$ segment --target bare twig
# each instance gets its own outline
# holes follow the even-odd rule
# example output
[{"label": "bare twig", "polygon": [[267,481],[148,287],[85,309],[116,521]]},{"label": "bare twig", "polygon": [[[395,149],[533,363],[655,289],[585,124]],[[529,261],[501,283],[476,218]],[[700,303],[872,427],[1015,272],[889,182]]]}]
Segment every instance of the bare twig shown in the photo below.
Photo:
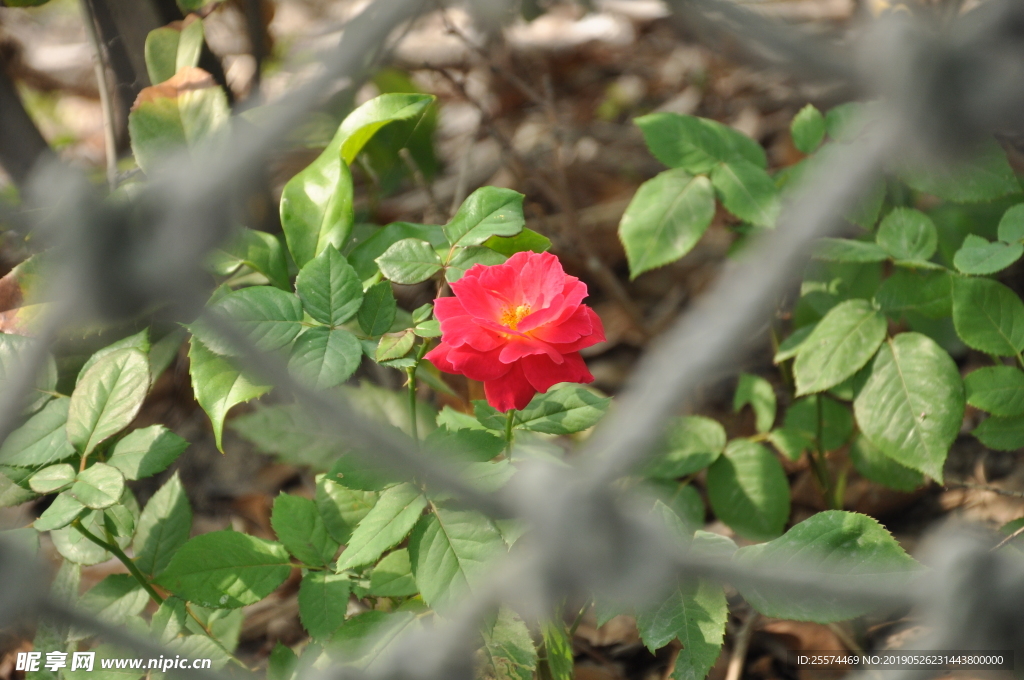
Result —
[{"label": "bare twig", "polygon": [[82,0],[81,5],[86,32],[94,52],[94,68],[99,94],[103,124],[107,181],[109,189],[113,190],[117,187],[118,175],[117,170],[116,115],[111,100],[111,88],[107,73],[105,54],[99,37],[91,7],[87,0]]},{"label": "bare twig", "polygon": [[733,647],[728,666],[725,680],[740,680],[745,662],[753,627],[758,617],[758,613],[751,610],[740,626],[734,638]]}]

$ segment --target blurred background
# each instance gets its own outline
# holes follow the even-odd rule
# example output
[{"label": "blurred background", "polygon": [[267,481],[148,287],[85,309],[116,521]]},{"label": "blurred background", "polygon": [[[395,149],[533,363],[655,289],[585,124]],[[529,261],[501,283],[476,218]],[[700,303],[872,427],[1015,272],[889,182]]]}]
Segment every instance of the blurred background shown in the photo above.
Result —
[{"label": "blurred background", "polygon": [[[403,29],[387,47],[382,67],[353,95],[341,91],[291,135],[263,171],[263,185],[247,206],[254,228],[280,233],[276,208],[284,182],[313,159],[351,108],[384,92],[427,92],[438,96],[437,106],[409,146],[407,162],[393,162],[385,152],[356,166],[357,221],[444,223],[468,194],[482,185],[508,186],[525,194],[528,226],[550,238],[567,271],[588,282],[591,304],[603,319],[609,340],[584,352],[598,388],[612,395],[623,385],[641,351],[711,282],[723,263],[743,246],[745,234],[722,209],[704,239],[684,259],[631,280],[616,227],[636,188],[664,168],[649,153],[632,118],[658,110],[709,117],[738,129],[764,145],[772,171],[802,160],[788,129],[794,114],[809,101],[824,111],[850,98],[841,87],[803,85],[782,73],[747,65],[738,58],[737,44],[719,43],[712,48],[674,22],[663,0],[524,0],[515,16],[490,16],[482,2],[474,13],[458,6],[438,7]],[[149,85],[141,49],[148,31],[184,17],[174,0],[52,0],[41,7],[0,7],[0,149],[27,148],[41,156],[52,152],[103,182],[110,167],[123,183],[138,174],[128,148],[126,112],[141,89]],[[195,7],[204,18],[208,51],[199,64],[230,90],[236,111],[253,119],[317,72],[321,56],[370,0],[228,0]],[[195,533],[233,527],[270,538],[269,510],[278,491],[313,495],[313,475],[301,465],[261,455],[249,439],[228,426],[224,456],[216,451],[206,416],[193,400],[184,349],[154,389],[136,425],[163,422],[193,444],[172,470],[134,488],[143,503],[173,469],[180,471],[196,514]],[[952,483],[901,494],[850,473],[844,507],[878,518],[911,551],[927,525],[959,516],[998,527],[1024,513],[1024,469],[1016,455],[985,450],[974,438],[955,443],[946,469]],[[914,628],[901,620],[824,625],[760,618],[750,633],[743,677],[811,679],[824,673],[787,666],[787,651],[854,649],[859,639],[894,645]],[[617,617],[599,629],[588,615],[575,633],[577,679],[668,678],[670,660],[645,651],[630,617]],[[886,0],[757,0],[745,6],[840,42],[852,39],[869,19],[887,12],[923,12],[927,2],[890,5]],[[295,581],[235,618],[241,656],[258,666],[278,640],[290,645],[301,642]],[[735,378],[707,388],[707,413],[725,422],[731,437],[754,433],[753,413],[731,409]],[[824,508],[805,460],[785,463],[791,481],[795,523]],[[0,679],[15,678],[14,654],[31,648],[31,630],[0,636]],[[743,369],[777,382],[767,328]],[[25,258],[29,245],[11,231],[0,234],[0,277]],[[8,162],[0,173],[0,201],[17,202],[24,176]],[[434,290],[427,285],[396,291],[407,310],[431,300]],[[740,622],[734,619],[712,680],[724,680]],[[0,511],[2,524],[22,526],[39,512],[30,505]],[[122,568],[113,561],[83,569],[83,588]],[[0,331],[12,330],[16,303],[0,292]],[[95,55],[95,40],[108,41],[111,69],[98,74]],[[31,118],[32,129],[10,123],[15,95]],[[398,375],[369,374],[363,377],[397,388]],[[97,18],[98,36],[87,30],[83,6]],[[463,385],[462,395],[480,399],[479,386]],[[712,519],[708,529],[730,536],[730,529]]]}]

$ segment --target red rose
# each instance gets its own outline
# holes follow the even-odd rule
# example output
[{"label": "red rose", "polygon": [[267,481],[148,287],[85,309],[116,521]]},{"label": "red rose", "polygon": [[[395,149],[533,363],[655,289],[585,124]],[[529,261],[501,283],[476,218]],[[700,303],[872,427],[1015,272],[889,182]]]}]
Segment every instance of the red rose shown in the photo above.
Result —
[{"label": "red rose", "polygon": [[434,312],[443,332],[440,344],[425,356],[440,370],[483,382],[488,404],[502,412],[526,407],[534,395],[562,382],[589,383],[594,379],[578,351],[605,340],[602,322],[591,308],[581,303],[587,294],[587,286],[578,279],[565,274],[557,257],[548,253],[521,252],[514,255],[503,265],[475,265],[458,281],[451,285],[455,296],[436,299]]}]

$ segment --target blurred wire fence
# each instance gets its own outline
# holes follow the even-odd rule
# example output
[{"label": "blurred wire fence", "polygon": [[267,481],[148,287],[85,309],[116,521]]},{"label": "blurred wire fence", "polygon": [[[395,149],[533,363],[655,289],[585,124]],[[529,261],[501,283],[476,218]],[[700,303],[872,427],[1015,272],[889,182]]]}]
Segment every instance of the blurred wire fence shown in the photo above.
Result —
[{"label": "blurred wire fence", "polygon": [[[305,403],[324,428],[375,459],[448,492],[493,517],[520,517],[532,526],[528,536],[493,572],[487,587],[450,616],[398,642],[383,664],[369,676],[348,668],[306,671],[308,677],[365,677],[452,680],[474,677],[477,622],[497,604],[507,602],[527,617],[542,617],[559,602],[582,602],[593,593],[622,603],[654,598],[670,580],[689,575],[893,607],[917,607],[929,631],[916,648],[1015,649],[1024,661],[1024,568],[983,535],[949,533],[932,540],[928,571],[910,588],[880,581],[852,581],[805,569],[766,572],[682,550],[610,483],[641,462],[667,420],[682,408],[695,409],[700,387],[728,371],[771,317],[778,302],[796,282],[814,239],[841,229],[843,214],[892,161],[911,154],[949,163],[973,140],[995,133],[1012,139],[1024,130],[1024,4],[1013,0],[990,0],[962,14],[959,0],[932,2],[935,23],[923,26],[899,11],[863,30],[855,42],[831,43],[767,19],[726,0],[670,0],[674,16],[690,32],[757,62],[881,102],[862,139],[835,156],[787,205],[777,226],[724,268],[715,284],[647,351],[612,411],[566,468],[529,463],[501,493],[485,495],[465,485],[435,457],[359,415],[341,397],[310,391],[294,381],[281,361],[256,349],[227,319],[210,318],[220,332],[247,349],[250,368]],[[321,72],[285,99],[258,133],[236,126],[231,138],[197,156],[169,158],[131,204],[110,204],[77,171],[48,159],[32,173],[24,210],[4,217],[37,235],[64,257],[46,299],[57,301],[42,325],[35,354],[16,369],[0,399],[0,441],[13,429],[21,402],[58,331],[66,325],[127,318],[143,310],[162,309],[175,320],[190,320],[200,313],[208,292],[199,285],[205,254],[229,236],[259,170],[287,135],[327,94],[357,87],[406,23],[436,6],[423,0],[375,0],[345,28],[339,47],[324,57]],[[166,650],[137,634],[116,628],[51,597],[39,569],[13,546],[0,543],[0,628],[31,614],[88,629],[112,643],[155,658]],[[499,18],[509,9],[499,0],[477,0],[476,13]],[[221,678],[215,671],[177,671],[195,678]],[[898,671],[900,678],[918,677],[926,671]]]}]

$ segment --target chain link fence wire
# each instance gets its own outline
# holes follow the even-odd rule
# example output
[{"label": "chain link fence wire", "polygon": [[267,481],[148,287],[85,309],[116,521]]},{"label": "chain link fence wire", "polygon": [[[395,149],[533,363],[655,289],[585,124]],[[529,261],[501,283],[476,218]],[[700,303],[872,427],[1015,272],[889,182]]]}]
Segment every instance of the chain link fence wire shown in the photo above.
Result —
[{"label": "chain link fence wire", "polygon": [[[700,387],[728,373],[771,317],[779,300],[795,285],[814,239],[840,231],[844,212],[889,165],[910,156],[953,162],[975,141],[993,133],[1012,140],[1024,132],[1024,4],[1011,0],[990,0],[964,14],[957,0],[933,3],[933,23],[919,23],[898,12],[863,31],[856,42],[841,44],[810,36],[725,0],[668,0],[675,18],[691,33],[801,79],[829,83],[846,92],[881,101],[860,140],[828,158],[821,171],[786,204],[778,228],[759,237],[744,256],[727,264],[712,287],[646,352],[612,410],[566,468],[531,462],[498,494],[484,494],[464,484],[431,453],[361,417],[342,397],[310,391],[294,381],[281,360],[261,352],[227,319],[206,314],[209,324],[243,350],[249,368],[303,403],[328,436],[343,437],[348,446],[495,518],[523,518],[531,529],[492,573],[488,582],[454,612],[399,640],[371,673],[340,666],[302,671],[309,680],[352,678],[455,680],[474,678],[479,621],[502,602],[537,620],[561,602],[582,602],[592,595],[632,605],[653,599],[679,577],[701,578],[889,608],[914,606],[929,631],[916,648],[1012,649],[1024,660],[1024,566],[1005,551],[994,552],[992,537],[965,530],[933,536],[921,555],[930,568],[909,586],[895,581],[837,578],[843,564],[826,573],[792,563],[786,570],[756,569],[680,549],[630,497],[614,489],[612,482],[642,463],[667,419],[683,408],[696,409]],[[239,219],[241,198],[289,131],[329,93],[358,86],[404,25],[435,6],[421,0],[375,0],[346,27],[337,49],[323,57],[321,73],[283,99],[260,129],[235,125],[232,134],[194,155],[168,158],[130,200],[106,203],[79,172],[50,160],[34,171],[22,213],[4,216],[35,233],[62,258],[45,299],[56,301],[40,326],[34,351],[13,373],[0,400],[0,441],[12,430],[22,401],[60,328],[89,321],[123,319],[152,308],[179,322],[200,315],[207,292],[198,285],[205,254],[225,239]],[[88,630],[111,644],[151,657],[172,653],[138,634],[113,626],[50,596],[41,568],[14,545],[0,541],[0,628],[33,616]],[[494,17],[508,11],[500,0],[476,0],[478,14]],[[210,680],[228,676],[212,670],[169,671]],[[925,676],[926,671],[896,671],[888,677],[910,680]]]}]

